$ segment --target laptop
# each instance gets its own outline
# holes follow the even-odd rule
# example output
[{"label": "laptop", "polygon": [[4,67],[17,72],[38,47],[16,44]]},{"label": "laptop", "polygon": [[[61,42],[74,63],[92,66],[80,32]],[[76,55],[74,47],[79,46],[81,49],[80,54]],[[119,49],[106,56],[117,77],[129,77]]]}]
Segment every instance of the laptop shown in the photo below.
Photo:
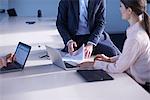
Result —
[{"label": "laptop", "polygon": [[[66,70],[74,70],[80,68],[75,65],[78,65],[72,62],[70,62],[66,61],[68,62],[64,61],[63,61],[62,57],[59,51],[55,49],[48,46],[46,46],[46,49],[48,53],[49,58],[51,59],[53,64],[57,66]],[[71,64],[72,63],[74,64]]]},{"label": "laptop", "polygon": [[16,50],[13,56],[14,61],[10,63],[7,63],[7,67],[4,67],[0,69],[0,73],[5,73],[17,71],[23,70],[28,57],[31,49],[31,46],[28,45],[21,42],[19,42],[17,46]]},{"label": "laptop", "polygon": [[77,73],[80,73],[78,74],[84,78],[86,82],[91,82],[100,81],[113,80],[113,76],[112,78],[109,74],[106,74],[108,73],[103,70],[99,69],[95,69],[93,70],[77,70]]}]

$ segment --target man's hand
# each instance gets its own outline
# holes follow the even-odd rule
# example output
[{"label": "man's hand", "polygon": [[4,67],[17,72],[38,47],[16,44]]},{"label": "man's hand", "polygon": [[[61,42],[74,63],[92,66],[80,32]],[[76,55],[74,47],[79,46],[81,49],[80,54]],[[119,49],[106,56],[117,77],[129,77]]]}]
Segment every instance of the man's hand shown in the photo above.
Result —
[{"label": "man's hand", "polygon": [[77,43],[74,41],[70,41],[68,44],[68,52],[72,55],[75,50],[74,48],[77,47]]},{"label": "man's hand", "polygon": [[85,47],[84,52],[85,50],[85,58],[90,58],[93,51],[93,45],[91,44],[87,44]]}]

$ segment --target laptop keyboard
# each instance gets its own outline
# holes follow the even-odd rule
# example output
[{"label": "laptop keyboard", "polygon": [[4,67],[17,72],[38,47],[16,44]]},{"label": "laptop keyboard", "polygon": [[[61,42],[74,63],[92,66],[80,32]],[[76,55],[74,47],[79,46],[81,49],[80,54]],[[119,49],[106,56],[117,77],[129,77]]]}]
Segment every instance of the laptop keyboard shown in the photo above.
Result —
[{"label": "laptop keyboard", "polygon": [[14,69],[18,69],[19,68],[17,64],[13,63],[9,63],[8,62],[7,67],[4,67],[0,69],[2,71],[10,70]]}]

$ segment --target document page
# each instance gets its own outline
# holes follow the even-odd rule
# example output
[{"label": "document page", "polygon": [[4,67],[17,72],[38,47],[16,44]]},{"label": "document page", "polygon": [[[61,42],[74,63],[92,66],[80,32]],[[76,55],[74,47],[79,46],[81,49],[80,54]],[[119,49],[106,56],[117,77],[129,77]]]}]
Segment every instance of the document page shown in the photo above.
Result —
[{"label": "document page", "polygon": [[63,58],[63,60],[66,61],[72,61],[77,62],[75,61],[79,62],[84,60],[84,43],[78,50],[74,51],[72,55],[71,56],[68,52]]}]

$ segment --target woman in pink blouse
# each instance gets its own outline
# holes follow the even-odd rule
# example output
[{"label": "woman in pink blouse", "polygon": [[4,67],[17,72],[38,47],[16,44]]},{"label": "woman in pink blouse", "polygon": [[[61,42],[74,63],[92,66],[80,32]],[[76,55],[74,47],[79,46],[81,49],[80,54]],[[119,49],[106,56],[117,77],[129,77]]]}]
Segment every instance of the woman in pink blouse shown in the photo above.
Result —
[{"label": "woman in pink blouse", "polygon": [[95,69],[102,69],[108,72],[113,73],[121,73],[125,71],[131,75],[137,82],[144,86],[146,85],[144,84],[150,83],[150,27],[149,16],[146,12],[145,7],[146,9],[146,0],[119,0],[121,1],[120,8],[122,19],[128,21],[129,25],[130,25],[126,32],[127,38],[125,41],[122,53],[118,56],[112,57],[108,57],[102,54],[95,57],[95,62],[93,63],[84,63],[80,64],[80,68],[81,67],[91,64],[90,65],[92,64]]}]

